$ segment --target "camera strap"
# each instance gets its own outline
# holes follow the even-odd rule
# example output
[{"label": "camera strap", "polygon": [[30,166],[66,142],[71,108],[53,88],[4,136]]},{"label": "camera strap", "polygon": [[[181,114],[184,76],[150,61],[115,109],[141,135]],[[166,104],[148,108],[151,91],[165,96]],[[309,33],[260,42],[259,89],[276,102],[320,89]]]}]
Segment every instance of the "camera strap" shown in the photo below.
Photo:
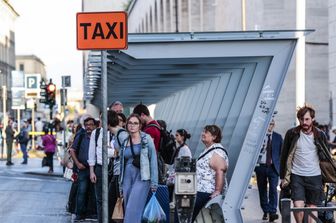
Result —
[{"label": "camera strap", "polygon": [[135,159],[136,154],[135,156],[132,140],[130,135],[129,139],[130,141],[130,146],[132,154],[133,159]]}]

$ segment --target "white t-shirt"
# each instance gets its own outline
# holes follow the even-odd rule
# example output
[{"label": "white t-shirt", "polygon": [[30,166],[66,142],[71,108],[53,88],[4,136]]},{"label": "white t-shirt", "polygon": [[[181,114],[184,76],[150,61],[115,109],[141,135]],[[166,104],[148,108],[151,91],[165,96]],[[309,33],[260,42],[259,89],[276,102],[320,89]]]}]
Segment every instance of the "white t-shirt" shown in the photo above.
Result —
[{"label": "white t-shirt", "polygon": [[180,149],[178,154],[178,158],[181,158],[182,156],[189,157],[191,158],[192,156],[191,152],[188,146],[187,145],[183,145]]},{"label": "white t-shirt", "polygon": [[304,176],[316,176],[321,175],[321,172],[319,164],[319,158],[317,153],[317,149],[314,143],[314,135],[312,134],[309,135],[305,134],[301,131],[300,132],[300,136],[297,142],[297,146],[292,163],[292,173],[297,175]]}]

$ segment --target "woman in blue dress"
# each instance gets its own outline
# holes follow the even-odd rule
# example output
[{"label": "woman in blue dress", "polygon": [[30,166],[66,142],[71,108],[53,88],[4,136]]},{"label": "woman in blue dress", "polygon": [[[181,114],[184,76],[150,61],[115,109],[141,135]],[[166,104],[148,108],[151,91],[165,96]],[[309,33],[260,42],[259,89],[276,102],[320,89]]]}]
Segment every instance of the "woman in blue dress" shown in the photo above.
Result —
[{"label": "woman in blue dress", "polygon": [[131,114],[128,118],[126,124],[126,128],[129,134],[129,138],[124,142],[120,152],[121,161],[120,162],[121,167],[120,180],[120,192],[124,199],[124,208],[125,210],[124,223],[140,223],[145,205],[146,203],[149,190],[155,191],[158,184],[158,175],[157,158],[154,144],[152,138],[147,134],[141,131],[141,121],[139,116],[135,114]]}]

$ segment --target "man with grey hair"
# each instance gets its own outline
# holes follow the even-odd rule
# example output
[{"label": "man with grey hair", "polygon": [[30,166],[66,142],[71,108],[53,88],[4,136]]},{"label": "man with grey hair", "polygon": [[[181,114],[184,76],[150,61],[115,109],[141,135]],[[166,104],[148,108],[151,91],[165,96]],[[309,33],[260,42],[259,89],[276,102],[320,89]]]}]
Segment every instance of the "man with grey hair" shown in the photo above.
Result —
[{"label": "man with grey hair", "polygon": [[123,113],[123,104],[119,101],[115,101],[111,103],[109,107],[109,109],[115,111],[117,113]]}]

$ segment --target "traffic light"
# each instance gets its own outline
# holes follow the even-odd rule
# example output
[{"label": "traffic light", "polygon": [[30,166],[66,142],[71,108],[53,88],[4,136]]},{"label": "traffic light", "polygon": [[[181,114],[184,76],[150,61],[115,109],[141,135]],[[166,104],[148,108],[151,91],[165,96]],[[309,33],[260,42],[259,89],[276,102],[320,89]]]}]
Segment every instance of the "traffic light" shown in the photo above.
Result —
[{"label": "traffic light", "polygon": [[41,99],[38,101],[41,103],[47,104],[48,103],[47,100],[47,86],[44,81],[41,81],[40,84],[40,93]]},{"label": "traffic light", "polygon": [[51,106],[55,105],[56,101],[55,99],[56,97],[56,85],[52,83],[49,83],[46,87],[46,92],[47,98],[46,97],[47,105],[48,103],[50,107]]}]

